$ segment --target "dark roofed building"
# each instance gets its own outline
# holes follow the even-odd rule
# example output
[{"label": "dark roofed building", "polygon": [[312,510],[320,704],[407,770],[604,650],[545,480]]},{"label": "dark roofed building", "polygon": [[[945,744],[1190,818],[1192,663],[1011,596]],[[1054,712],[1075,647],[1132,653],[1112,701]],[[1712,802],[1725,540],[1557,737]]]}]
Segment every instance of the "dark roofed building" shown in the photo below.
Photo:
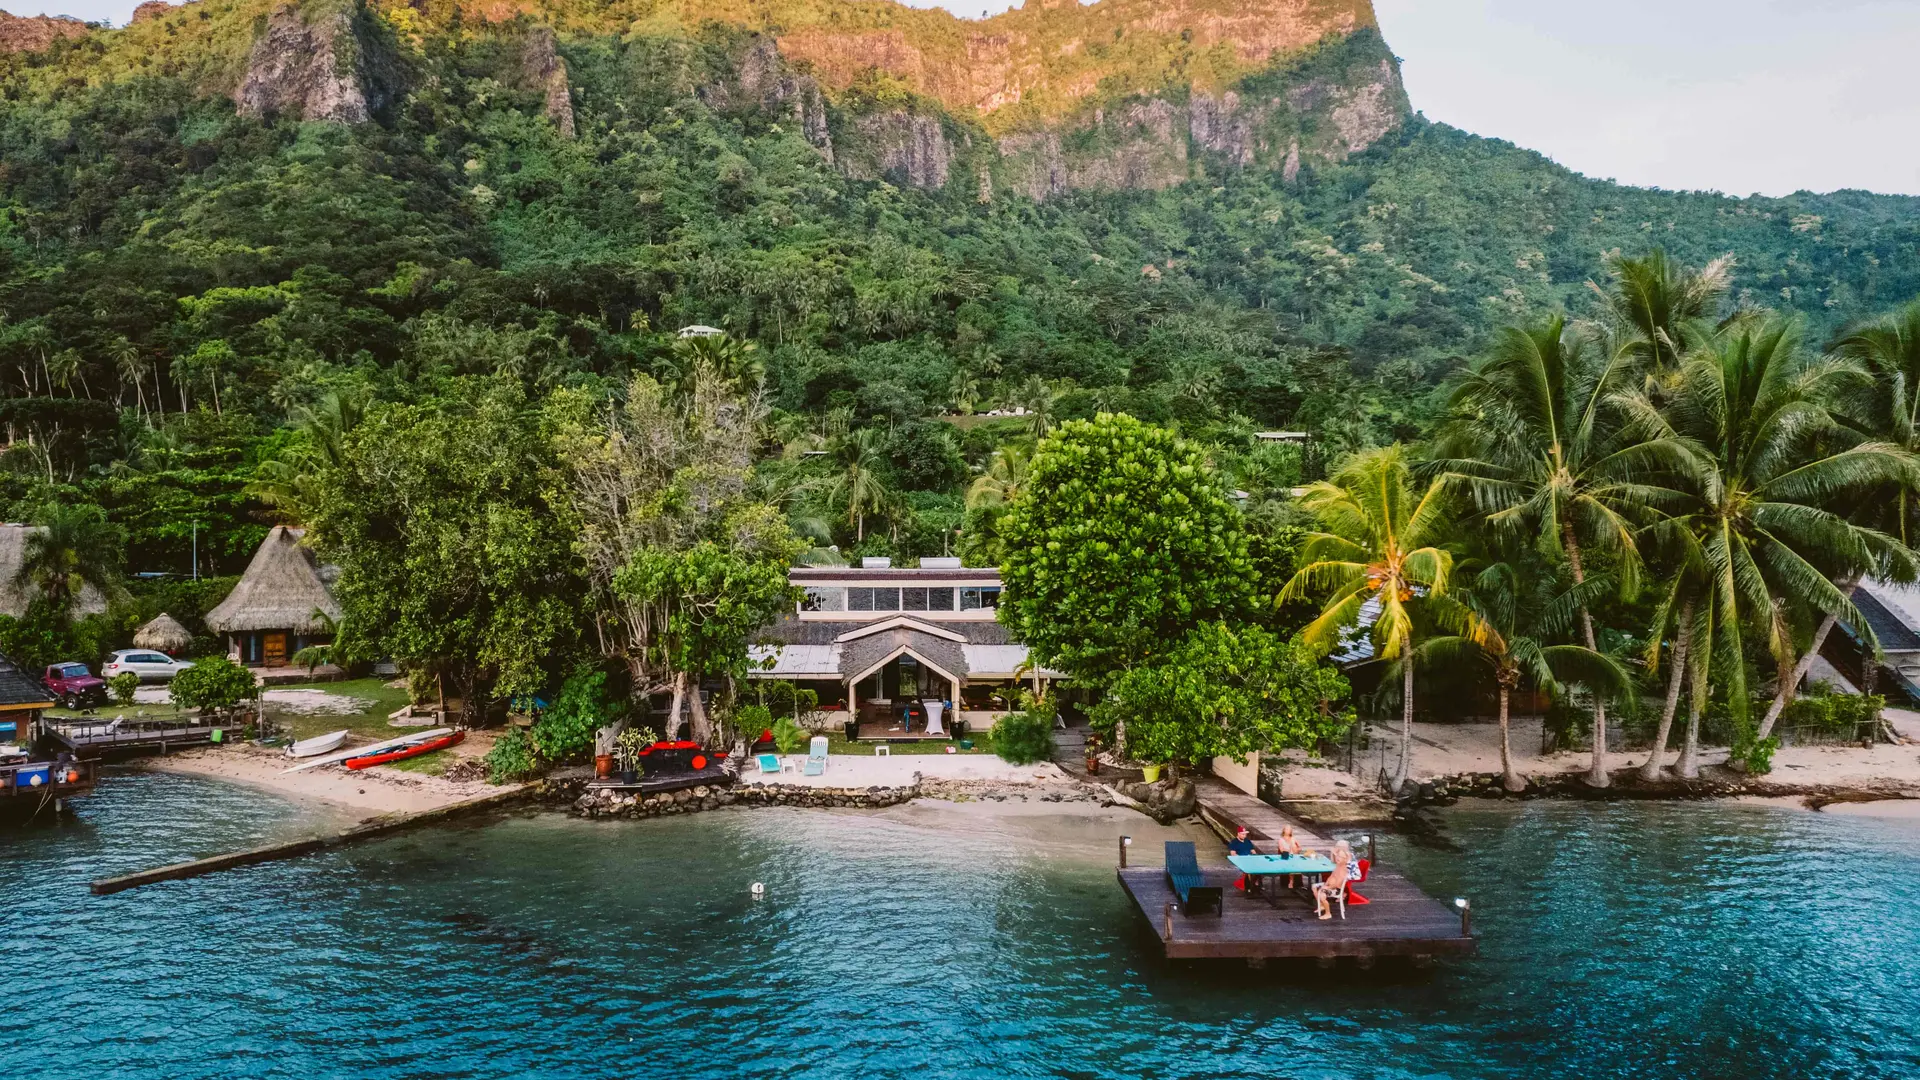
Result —
[{"label": "dark roofed building", "polygon": [[957,559],[925,559],[919,567],[794,567],[789,580],[806,594],[795,610],[764,630],[751,655],[756,663],[769,665],[750,672],[752,678],[791,681],[816,691],[825,709],[858,719],[861,738],[923,735],[929,725],[925,702],[951,702],[974,728],[988,727],[1013,704],[1015,690],[1027,679],[1037,683],[1062,677],[1058,672],[1030,668],[1028,653],[995,618],[1002,584],[998,570],[961,567]]}]

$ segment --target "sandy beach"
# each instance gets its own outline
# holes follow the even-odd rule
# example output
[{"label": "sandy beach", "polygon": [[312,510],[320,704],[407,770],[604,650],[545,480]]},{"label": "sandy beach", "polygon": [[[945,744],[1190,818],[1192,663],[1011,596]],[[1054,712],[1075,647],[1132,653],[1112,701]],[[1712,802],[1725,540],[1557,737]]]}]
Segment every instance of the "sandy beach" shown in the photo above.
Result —
[{"label": "sandy beach", "polygon": [[[1889,708],[1884,713],[1905,744],[1877,744],[1867,749],[1857,746],[1790,746],[1779,749],[1765,783],[1776,790],[1817,792],[1838,789],[1920,795],[1920,712]],[[1416,779],[1500,772],[1499,729],[1495,723],[1441,724],[1415,723],[1413,727],[1412,775]],[[1393,769],[1398,751],[1398,730],[1375,727],[1376,745],[1357,776],[1342,770],[1314,766],[1294,753],[1282,779],[1287,798],[1346,798],[1367,787],[1377,768]],[[1588,750],[1541,753],[1541,721],[1537,718],[1517,718],[1510,723],[1510,745],[1517,772],[1533,781],[1586,773],[1592,761]],[[1647,750],[1637,749],[1609,754],[1610,769],[1615,773],[1640,767],[1646,762]],[[1701,762],[1710,769],[1725,764],[1726,748],[1711,748],[1702,751]],[[1669,768],[1678,758],[1678,748],[1670,747],[1664,759]]]},{"label": "sandy beach", "polygon": [[[292,773],[285,771],[293,762],[277,750],[247,745],[204,748],[138,760],[139,767],[155,771],[209,777],[268,790],[298,799],[317,800],[373,815],[425,811],[505,789],[479,780],[455,780],[382,766],[355,772],[335,764]],[[472,733],[461,745],[443,753],[454,753],[464,761],[484,756],[492,741],[481,733]]]}]

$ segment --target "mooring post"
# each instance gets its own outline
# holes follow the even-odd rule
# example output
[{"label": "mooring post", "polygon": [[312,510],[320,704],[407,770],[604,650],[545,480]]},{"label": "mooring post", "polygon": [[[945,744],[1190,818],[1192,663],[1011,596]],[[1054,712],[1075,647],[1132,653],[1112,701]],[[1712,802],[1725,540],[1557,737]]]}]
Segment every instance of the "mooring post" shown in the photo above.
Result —
[{"label": "mooring post", "polygon": [[1461,932],[1463,936],[1471,936],[1471,909],[1469,900],[1463,897],[1455,899],[1455,905],[1460,910],[1461,926]]},{"label": "mooring post", "polygon": [[1119,839],[1118,847],[1119,851],[1119,868],[1124,869],[1128,867],[1127,855],[1132,839],[1130,836],[1122,835]]},{"label": "mooring post", "polygon": [[1170,943],[1173,936],[1173,927],[1172,912],[1174,908],[1173,903],[1169,902],[1164,905],[1163,913],[1164,925],[1164,940]]},{"label": "mooring post", "polygon": [[1376,838],[1374,834],[1369,834],[1366,838],[1368,849],[1368,859],[1370,865],[1377,864]]}]

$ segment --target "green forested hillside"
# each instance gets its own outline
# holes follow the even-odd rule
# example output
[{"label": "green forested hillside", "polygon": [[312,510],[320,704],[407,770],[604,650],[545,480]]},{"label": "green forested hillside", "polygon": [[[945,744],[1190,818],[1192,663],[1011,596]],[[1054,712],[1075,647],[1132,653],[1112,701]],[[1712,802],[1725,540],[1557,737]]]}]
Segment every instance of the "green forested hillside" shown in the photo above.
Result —
[{"label": "green forested hillside", "polygon": [[[986,140],[984,130],[884,81],[824,98],[834,162],[788,103],[739,92],[753,38],[721,24],[558,37],[574,138],[550,118],[551,98],[527,66],[533,24],[428,23],[356,8],[360,39],[387,81],[365,124],[246,117],[212,81],[247,54],[232,6],[182,8],[139,27],[145,61],[99,34],[4,58],[0,71],[0,391],[9,440],[0,516],[20,520],[51,500],[95,501],[130,531],[131,570],[185,570],[194,521],[211,564],[236,570],[274,513],[243,490],[256,465],[295,438],[290,425],[329,394],[418,402],[469,376],[514,382],[531,399],[561,387],[616,397],[631,372],[670,373],[676,329],[701,322],[754,342],[784,439],[873,427],[901,498],[895,526],[867,544],[950,544],[968,474],[1019,419],[950,429],[921,422],[954,413],[1041,406],[1055,418],[1117,407],[1233,447],[1253,428],[1298,427],[1318,436],[1310,469],[1350,448],[1424,435],[1436,385],[1497,326],[1555,309],[1583,315],[1608,253],[1664,248],[1691,266],[1733,255],[1737,302],[1801,312],[1813,338],[1920,293],[1920,201],[1858,193],[1748,200],[1632,189],[1577,177],[1526,151],[1412,117],[1360,154],[1282,169],[1231,166],[1195,147],[1188,182],[1158,189],[1067,190],[1043,200],[981,186],[957,164],[943,187],[851,177],[836,162],[859,157],[877,114],[935,117],[952,140]],[[851,542],[846,523],[819,538]]]}]

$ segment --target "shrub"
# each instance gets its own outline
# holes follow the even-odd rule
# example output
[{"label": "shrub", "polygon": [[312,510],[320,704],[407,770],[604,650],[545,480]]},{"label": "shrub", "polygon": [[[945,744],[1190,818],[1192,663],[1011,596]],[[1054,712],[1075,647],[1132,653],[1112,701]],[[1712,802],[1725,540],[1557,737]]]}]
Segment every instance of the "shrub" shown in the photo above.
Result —
[{"label": "shrub", "polygon": [[607,691],[608,674],[589,665],[580,665],[565,679],[554,702],[531,728],[532,749],[543,759],[557,763],[588,754],[593,749],[596,729],[613,724],[625,710]]},{"label": "shrub", "polygon": [[123,706],[132,705],[136,691],[140,684],[140,677],[132,672],[122,672],[106,680],[108,688],[117,704]]},{"label": "shrub", "polygon": [[780,754],[795,754],[808,745],[810,733],[790,718],[782,717],[773,723],[772,731],[775,744]]},{"label": "shrub", "polygon": [[527,729],[514,727],[502,732],[484,759],[488,772],[488,781],[493,784],[503,784],[527,779],[539,771],[539,763],[533,749],[533,741]]},{"label": "shrub", "polygon": [[995,752],[1004,760],[1016,765],[1025,765],[1051,758],[1054,748],[1053,726],[1054,716],[1050,703],[1041,702],[1038,706],[1031,704],[1027,709],[1004,716],[993,727],[992,736]]},{"label": "shrub", "polygon": [[198,661],[194,666],[175,674],[170,687],[171,697],[176,707],[185,710],[228,709],[253,695],[256,683],[253,674],[224,656]]}]

